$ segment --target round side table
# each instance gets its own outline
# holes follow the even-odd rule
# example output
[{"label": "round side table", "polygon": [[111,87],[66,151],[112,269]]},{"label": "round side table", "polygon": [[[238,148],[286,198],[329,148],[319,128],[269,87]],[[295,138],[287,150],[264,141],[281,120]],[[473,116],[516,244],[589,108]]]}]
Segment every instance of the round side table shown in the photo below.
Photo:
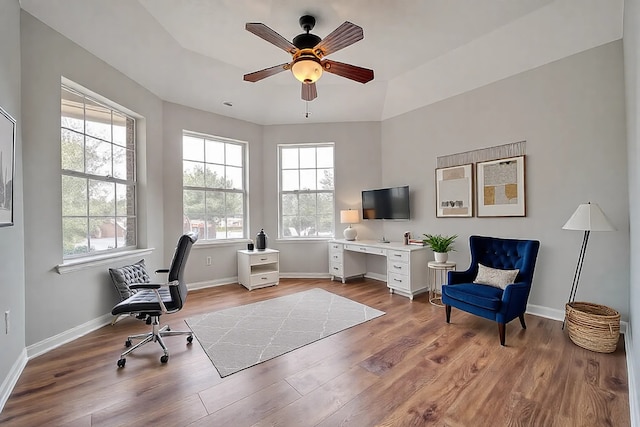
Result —
[{"label": "round side table", "polygon": [[[429,285],[430,285],[429,292],[429,302],[434,305],[443,307],[441,296],[441,285],[446,283],[447,275],[448,271],[455,271],[456,267],[456,262],[447,262],[441,263],[433,261],[428,261]],[[438,292],[438,285],[440,285],[440,292]]]}]

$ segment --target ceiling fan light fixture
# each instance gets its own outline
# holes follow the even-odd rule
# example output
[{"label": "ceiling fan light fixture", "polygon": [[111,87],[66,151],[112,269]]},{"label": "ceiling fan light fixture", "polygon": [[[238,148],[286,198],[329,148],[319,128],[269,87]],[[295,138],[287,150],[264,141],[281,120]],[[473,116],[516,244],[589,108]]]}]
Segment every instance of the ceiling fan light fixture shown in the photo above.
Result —
[{"label": "ceiling fan light fixture", "polygon": [[312,55],[307,56],[301,56],[295,61],[291,67],[291,70],[296,79],[303,83],[310,84],[315,83],[322,76],[323,68],[318,59]]}]

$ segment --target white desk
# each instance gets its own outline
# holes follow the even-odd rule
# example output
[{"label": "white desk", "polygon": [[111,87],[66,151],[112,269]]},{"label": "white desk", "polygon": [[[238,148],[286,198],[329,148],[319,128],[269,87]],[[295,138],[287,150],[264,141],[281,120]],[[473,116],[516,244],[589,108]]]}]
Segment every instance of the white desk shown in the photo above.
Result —
[{"label": "white desk", "polygon": [[387,257],[387,271],[386,282],[391,293],[396,292],[411,299],[416,295],[429,289],[429,282],[427,274],[427,264],[428,248],[423,246],[405,245],[401,242],[382,243],[374,240],[348,241],[340,239],[329,241],[329,271],[333,281],[336,277],[341,279],[343,283],[349,278],[359,276],[365,276],[367,272],[366,265],[366,257],[370,255]]}]

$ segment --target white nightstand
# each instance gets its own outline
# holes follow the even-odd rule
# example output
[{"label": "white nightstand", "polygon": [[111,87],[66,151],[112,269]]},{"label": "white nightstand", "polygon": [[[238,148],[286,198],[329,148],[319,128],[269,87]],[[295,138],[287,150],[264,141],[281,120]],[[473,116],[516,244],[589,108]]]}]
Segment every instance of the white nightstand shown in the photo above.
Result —
[{"label": "white nightstand", "polygon": [[238,282],[250,290],[279,284],[279,251],[272,249],[266,249],[264,250],[256,250],[252,251],[246,250],[238,250]]},{"label": "white nightstand", "polygon": [[[441,289],[442,284],[446,283],[447,273],[456,269],[456,263],[452,262],[446,262],[442,263],[431,261],[427,265],[429,273],[429,300],[431,304],[442,307]],[[438,292],[438,283],[440,286],[440,292]]]}]

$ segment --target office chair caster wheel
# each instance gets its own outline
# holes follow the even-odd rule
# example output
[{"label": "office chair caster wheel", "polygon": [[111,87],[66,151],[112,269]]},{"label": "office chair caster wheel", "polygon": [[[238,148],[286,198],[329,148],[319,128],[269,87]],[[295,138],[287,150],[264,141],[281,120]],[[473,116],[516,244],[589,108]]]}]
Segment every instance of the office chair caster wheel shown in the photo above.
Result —
[{"label": "office chair caster wheel", "polygon": [[118,360],[117,365],[120,368],[124,368],[126,363],[126,359],[122,358]]},{"label": "office chair caster wheel", "polygon": [[193,340],[193,336],[189,336],[187,337],[187,341],[190,345],[191,344]]},{"label": "office chair caster wheel", "polygon": [[132,343],[132,341],[128,339],[128,340],[125,341],[125,347],[131,347]]},{"label": "office chair caster wheel", "polygon": [[165,364],[166,363],[168,362],[169,356],[167,355],[162,355],[160,359],[161,363]]}]

